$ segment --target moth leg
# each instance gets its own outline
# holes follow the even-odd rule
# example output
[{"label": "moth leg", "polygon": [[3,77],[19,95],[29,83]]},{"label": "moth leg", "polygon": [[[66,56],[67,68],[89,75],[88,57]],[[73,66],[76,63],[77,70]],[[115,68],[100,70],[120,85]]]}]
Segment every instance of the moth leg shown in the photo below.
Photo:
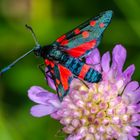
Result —
[{"label": "moth leg", "polygon": [[100,62],[92,65],[90,66],[95,66],[101,64]]},{"label": "moth leg", "polygon": [[46,76],[45,71],[43,67],[45,64],[43,63],[44,64],[39,64],[38,67],[43,74],[45,76]]},{"label": "moth leg", "polygon": [[42,63],[44,64],[39,64],[38,66],[41,71],[46,78],[46,75],[52,79],[52,78],[48,73],[50,72],[49,68],[46,72],[44,69],[46,69],[42,67],[46,64]]},{"label": "moth leg", "polygon": [[46,74],[45,77],[46,75],[50,78],[53,79],[52,75],[49,75],[50,71],[49,69],[44,73]]},{"label": "moth leg", "polygon": [[74,75],[75,78],[77,78],[89,89],[88,85],[84,82],[85,81],[80,78]]},{"label": "moth leg", "polygon": [[100,62],[93,64],[87,64],[86,61],[85,57],[80,58],[78,59],[80,60],[88,65],[93,66],[91,67],[101,64]]},{"label": "moth leg", "polygon": [[[47,77],[51,78],[52,80],[52,78],[48,73],[50,72],[49,69],[47,71],[43,70],[46,68],[42,67],[46,64],[42,63],[43,64],[39,64],[38,67],[45,77],[46,77],[47,74]],[[47,83],[48,85],[48,82]]]},{"label": "moth leg", "polygon": [[84,82],[85,81],[79,78],[78,79],[89,89],[89,86]]}]

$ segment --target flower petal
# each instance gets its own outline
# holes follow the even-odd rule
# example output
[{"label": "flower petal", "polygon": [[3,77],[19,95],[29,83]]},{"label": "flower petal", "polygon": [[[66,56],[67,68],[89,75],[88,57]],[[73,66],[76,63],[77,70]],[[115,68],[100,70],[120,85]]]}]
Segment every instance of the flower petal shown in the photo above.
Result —
[{"label": "flower petal", "polygon": [[[137,81],[133,81],[129,83],[126,87],[123,94],[126,94],[132,92],[130,91],[134,91],[139,87],[139,83]],[[132,96],[133,96],[133,95],[132,94]]]},{"label": "flower petal", "polygon": [[133,63],[132,65],[131,65],[123,72],[123,76],[125,80],[126,83],[130,81],[133,74],[135,70],[135,67]]},{"label": "flower petal", "polygon": [[118,140],[128,140],[128,135],[126,134],[122,134],[120,135]]},{"label": "flower petal", "polygon": [[68,140],[81,140],[82,138],[82,136],[80,135],[70,135],[65,139]]},{"label": "flower petal", "polygon": [[54,107],[59,108],[61,107],[61,103],[60,100],[54,100],[50,99],[49,101],[48,99],[48,103],[49,103],[54,106]]},{"label": "flower petal", "polygon": [[132,103],[138,103],[140,100],[140,88],[139,88],[133,93],[133,97],[132,100],[133,98]]},{"label": "flower petal", "polygon": [[52,89],[56,90],[56,85],[55,87],[54,80],[50,77],[52,76],[50,72],[46,72],[48,71],[48,68],[45,69],[46,75],[46,79],[48,83],[48,84]]},{"label": "flower petal", "polygon": [[112,68],[116,67],[117,64],[117,68],[119,69],[120,72],[122,70],[124,63],[126,59],[126,49],[121,45],[116,45],[114,49],[113,50],[112,56],[113,54],[112,63]]},{"label": "flower petal", "polygon": [[133,136],[138,136],[139,134],[138,129],[136,127],[132,127],[130,134]]},{"label": "flower petal", "polygon": [[97,48],[93,50],[86,58],[86,63],[89,64],[93,65],[99,63],[100,61],[100,54],[98,49]]},{"label": "flower petal", "polygon": [[132,126],[139,126],[140,128],[140,121],[136,121],[138,122],[134,122],[133,121]]},{"label": "flower petal", "polygon": [[129,135],[128,136],[129,140],[136,140],[133,136]]},{"label": "flower petal", "polygon": [[50,114],[56,111],[57,109],[54,107],[50,105],[49,106],[43,105],[36,105],[31,108],[31,112],[29,112],[33,115],[31,116],[40,117],[45,116]]},{"label": "flower petal", "polygon": [[129,83],[126,87],[124,91],[122,96],[124,100],[129,101],[130,101],[131,104],[134,104],[140,101],[140,92],[139,83],[135,81],[133,81]]},{"label": "flower petal", "polygon": [[97,48],[93,50],[86,58],[86,63],[90,65],[93,65],[95,67],[93,68],[99,71],[100,71],[100,63],[99,65],[100,61],[100,54],[98,49]]},{"label": "flower petal", "polygon": [[61,118],[60,115],[57,114],[57,112],[55,112],[50,115],[50,116],[55,119],[58,120],[62,119]]},{"label": "flower petal", "polygon": [[111,53],[107,52],[102,56],[101,65],[104,72],[108,72],[110,68],[110,63],[111,57],[110,59],[110,54]]},{"label": "flower petal", "polygon": [[38,86],[32,86],[28,91],[28,97],[33,101],[40,104],[48,104],[47,101],[48,100],[57,100],[55,101],[59,100],[56,94],[51,93],[44,89]]}]

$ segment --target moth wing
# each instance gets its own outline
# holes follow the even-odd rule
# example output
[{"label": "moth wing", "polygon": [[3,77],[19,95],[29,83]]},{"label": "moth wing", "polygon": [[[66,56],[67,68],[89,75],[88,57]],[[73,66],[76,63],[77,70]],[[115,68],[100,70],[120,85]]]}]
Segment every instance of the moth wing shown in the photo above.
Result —
[{"label": "moth wing", "polygon": [[58,96],[61,102],[62,100],[69,92],[70,84],[73,78],[73,75],[70,70],[69,70],[60,64],[57,64],[57,65],[53,63],[53,62],[46,59],[45,62],[46,64],[49,68],[53,79],[56,86]]},{"label": "moth wing", "polygon": [[96,48],[99,44],[103,33],[105,29],[106,29],[110,22],[112,17],[112,11],[109,10],[102,13],[98,16],[94,18],[92,18],[88,20],[71,31],[63,35],[56,40],[53,44],[59,47],[69,54],[70,55],[77,58],[80,58],[87,55],[92,49]]}]

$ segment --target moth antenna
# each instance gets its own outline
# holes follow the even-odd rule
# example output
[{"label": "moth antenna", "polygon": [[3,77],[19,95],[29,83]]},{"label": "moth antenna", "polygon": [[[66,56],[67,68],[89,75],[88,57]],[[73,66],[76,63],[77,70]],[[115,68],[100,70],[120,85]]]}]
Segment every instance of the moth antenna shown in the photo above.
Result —
[{"label": "moth antenna", "polygon": [[35,47],[29,51],[18,58],[6,67],[1,70],[0,72],[0,76],[7,71],[12,68],[15,64],[26,56],[30,54],[32,52],[39,49],[40,47],[39,43],[38,42],[35,34],[31,26],[29,26],[26,24],[25,26],[31,33],[35,42],[36,46],[37,47]]},{"label": "moth antenna", "polygon": [[37,47],[41,47],[40,46],[38,42],[37,38],[31,26],[30,26],[26,24],[25,26],[31,33]]},{"label": "moth antenna", "polygon": [[30,54],[30,53],[34,51],[34,48],[32,49],[23,55],[18,58],[6,67],[1,70],[0,72],[0,76],[7,71],[12,68],[15,64],[26,56]]}]

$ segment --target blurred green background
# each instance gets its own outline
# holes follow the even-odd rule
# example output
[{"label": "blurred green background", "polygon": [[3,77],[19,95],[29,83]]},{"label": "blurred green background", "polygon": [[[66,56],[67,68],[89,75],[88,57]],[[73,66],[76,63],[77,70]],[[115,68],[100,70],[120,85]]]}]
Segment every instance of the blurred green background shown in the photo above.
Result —
[{"label": "blurred green background", "polygon": [[[78,0],[12,0],[0,0],[0,69],[7,65],[21,55],[29,50],[34,46],[34,42],[30,33],[26,30],[24,26],[26,23],[32,26],[34,30],[41,45],[49,44],[62,34],[72,29],[84,21],[89,18],[97,15],[101,12],[110,9],[114,11],[113,19],[110,25],[105,32],[102,42],[99,47],[99,48],[102,53],[108,50],[111,51],[115,44],[120,43],[124,45],[127,49],[128,53],[127,61],[125,67],[133,63],[136,65],[136,71],[133,77],[134,80],[140,81],[140,73],[139,75],[140,67],[140,0],[114,0],[110,1],[100,0],[88,0],[84,1]],[[36,118],[32,117],[29,113],[30,107],[35,104],[28,99],[27,94],[27,90],[33,85],[39,85],[45,88],[48,88],[43,76],[37,66],[44,61],[35,57],[34,54],[31,54],[18,63],[14,68],[4,74],[2,78],[0,78],[0,140],[52,140],[64,140],[63,134],[56,134],[61,130],[61,126],[58,122],[54,120],[49,117],[40,118]]]}]

